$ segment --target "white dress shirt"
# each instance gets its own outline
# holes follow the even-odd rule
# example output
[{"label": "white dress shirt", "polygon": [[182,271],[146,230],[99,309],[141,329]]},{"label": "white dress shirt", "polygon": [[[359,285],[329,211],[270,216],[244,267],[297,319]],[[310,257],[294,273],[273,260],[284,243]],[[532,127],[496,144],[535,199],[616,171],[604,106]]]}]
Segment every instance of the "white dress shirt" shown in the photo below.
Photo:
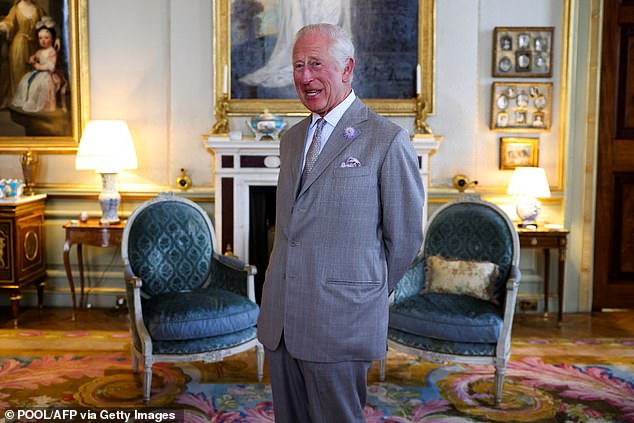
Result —
[{"label": "white dress shirt", "polygon": [[[343,115],[352,104],[356,98],[354,91],[353,89],[350,94],[340,103],[327,114],[324,118],[326,122],[322,127],[320,153],[323,149],[334,129]],[[316,126],[316,121],[322,117],[318,114],[313,112],[311,123],[308,129],[305,144],[302,167],[303,168],[305,163],[306,157]]]}]

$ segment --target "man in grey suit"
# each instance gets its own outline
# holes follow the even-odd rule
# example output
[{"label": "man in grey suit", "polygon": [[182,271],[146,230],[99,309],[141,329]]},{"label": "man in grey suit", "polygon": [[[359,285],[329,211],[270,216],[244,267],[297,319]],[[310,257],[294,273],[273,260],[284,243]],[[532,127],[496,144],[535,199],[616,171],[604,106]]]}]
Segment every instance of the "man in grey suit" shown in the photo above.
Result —
[{"label": "man in grey suit", "polygon": [[312,114],[287,131],[280,143],[281,164],[277,189],[276,236],[264,284],[257,335],[265,347],[269,365],[276,422],[298,423],[319,422],[363,422],[368,370],[372,361],[382,359],[386,355],[389,293],[408,268],[422,244],[422,225],[423,189],[416,156],[406,131],[367,108],[354,94],[351,83],[355,66],[354,47],[348,34],[341,28],[327,23],[303,27],[296,36],[292,56],[294,81],[299,98]]}]

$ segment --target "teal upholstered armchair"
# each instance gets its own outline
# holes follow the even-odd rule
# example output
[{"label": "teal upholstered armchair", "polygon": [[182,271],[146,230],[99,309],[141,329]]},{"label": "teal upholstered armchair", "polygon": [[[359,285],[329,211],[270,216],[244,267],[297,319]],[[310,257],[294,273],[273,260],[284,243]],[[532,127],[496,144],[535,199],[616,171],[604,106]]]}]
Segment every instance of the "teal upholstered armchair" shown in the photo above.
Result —
[{"label": "teal upholstered armchair", "polygon": [[[473,197],[465,197],[439,208],[430,219],[426,227],[423,248],[410,269],[396,287],[390,309],[388,336],[388,348],[423,357],[438,362],[457,362],[477,364],[493,364],[495,368],[495,401],[497,406],[501,402],[505,370],[510,355],[511,331],[520,276],[519,267],[519,242],[517,232],[507,215],[495,205]],[[379,377],[384,378],[385,365],[382,361]]]},{"label": "teal upholstered armchair", "polygon": [[163,194],[139,206],[129,218],[123,234],[122,249],[132,336],[132,357],[134,370],[139,371],[139,360],[143,361],[144,372],[143,383],[144,401],[149,402],[151,393],[152,368],[153,362],[221,361],[224,357],[256,347],[258,380],[263,379],[263,349],[256,338],[256,322],[259,310],[255,300],[253,275],[257,269],[233,258],[217,254],[214,229],[206,212],[192,201],[169,194]]}]

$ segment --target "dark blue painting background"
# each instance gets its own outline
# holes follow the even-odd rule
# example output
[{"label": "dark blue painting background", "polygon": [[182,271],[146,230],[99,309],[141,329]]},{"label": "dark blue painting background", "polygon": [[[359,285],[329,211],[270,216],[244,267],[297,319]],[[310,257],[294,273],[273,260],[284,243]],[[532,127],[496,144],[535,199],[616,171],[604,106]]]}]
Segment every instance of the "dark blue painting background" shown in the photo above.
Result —
[{"label": "dark blue painting background", "polygon": [[[415,97],[415,73],[418,56],[418,0],[351,0],[351,27],[356,50],[357,61],[353,86],[358,97],[369,99],[406,99]],[[280,88],[268,88],[257,86],[250,86],[240,83],[239,78],[263,66],[276,43],[275,36],[258,36],[260,22],[259,13],[264,9],[258,0],[232,0],[231,25],[232,42],[231,51],[231,98],[236,99],[289,99],[296,98],[295,90],[292,85]]]}]

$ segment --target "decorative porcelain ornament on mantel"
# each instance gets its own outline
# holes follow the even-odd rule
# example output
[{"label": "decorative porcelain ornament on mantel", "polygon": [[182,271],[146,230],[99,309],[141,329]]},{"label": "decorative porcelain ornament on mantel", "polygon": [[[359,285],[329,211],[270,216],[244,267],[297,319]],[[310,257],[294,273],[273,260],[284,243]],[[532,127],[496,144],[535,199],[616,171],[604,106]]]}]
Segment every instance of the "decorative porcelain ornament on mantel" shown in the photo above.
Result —
[{"label": "decorative porcelain ornament on mantel", "polygon": [[254,134],[257,142],[259,141],[264,137],[270,138],[274,141],[279,141],[279,136],[284,129],[288,126],[288,123],[279,115],[271,113],[266,110],[263,113],[255,116],[248,120],[247,119],[247,124]]}]

